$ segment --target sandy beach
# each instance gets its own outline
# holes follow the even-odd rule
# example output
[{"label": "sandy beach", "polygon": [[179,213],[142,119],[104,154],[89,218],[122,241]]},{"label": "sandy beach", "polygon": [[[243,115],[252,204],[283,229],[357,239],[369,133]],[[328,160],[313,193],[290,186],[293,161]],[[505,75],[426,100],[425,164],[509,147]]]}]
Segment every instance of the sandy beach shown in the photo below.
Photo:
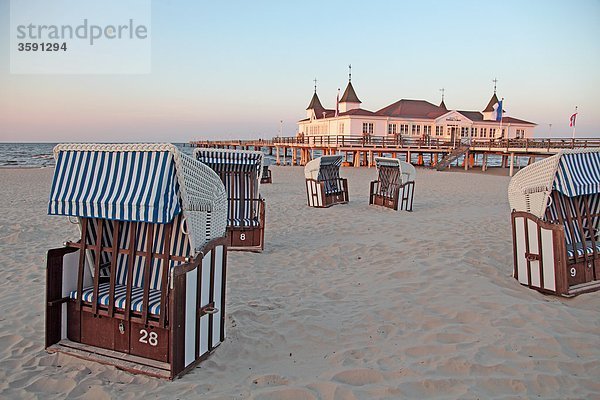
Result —
[{"label": "sandy beach", "polygon": [[113,398],[296,399],[326,399],[330,400],[423,398],[458,399],[514,398],[585,399],[600,398],[600,291],[570,299],[547,296],[521,286],[512,276],[513,260],[507,189],[510,177],[497,174],[442,172],[418,169],[413,213],[368,206],[369,181],[375,177],[375,168],[342,168],[341,175],[349,179],[350,203],[325,209],[307,208],[302,167],[272,167],[273,184],[260,186],[267,203],[265,251],[260,254],[230,251],[228,264],[226,341],[194,371],[173,382],[133,375],[114,368],[44,351],[45,251],[77,237],[77,228],[65,218],[45,215],[53,169],[0,169],[0,269],[4,277],[0,282],[0,398],[66,398],[96,399]]}]

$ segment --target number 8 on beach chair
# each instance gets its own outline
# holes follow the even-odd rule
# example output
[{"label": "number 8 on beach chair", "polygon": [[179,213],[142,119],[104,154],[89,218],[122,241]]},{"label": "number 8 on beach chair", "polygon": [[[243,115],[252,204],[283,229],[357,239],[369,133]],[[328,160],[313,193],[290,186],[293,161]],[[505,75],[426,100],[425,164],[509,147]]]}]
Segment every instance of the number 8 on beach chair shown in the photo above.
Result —
[{"label": "number 8 on beach chair", "polygon": [[514,277],[521,283],[539,291],[568,297],[600,289],[600,149],[587,149],[585,150],[567,150],[526,167],[520,171],[511,179],[508,190],[508,194],[511,210],[514,258]]},{"label": "number 8 on beach chair", "polygon": [[349,202],[347,178],[340,178],[339,171],[342,161],[342,155],[328,155],[314,159],[307,163],[304,170],[307,192],[307,202],[309,206],[322,208],[337,204],[343,204]]},{"label": "number 8 on beach chair", "polygon": [[227,247],[226,238],[226,192],[218,176],[206,166],[183,154],[170,144],[79,144],[55,146],[56,165],[48,209],[48,214],[68,216],[78,221],[81,240],[66,242],[64,248],[49,250],[47,258],[46,347],[49,352],[62,352],[81,358],[115,366],[131,372],[172,379],[190,370],[225,339],[225,298]]},{"label": "number 8 on beach chair", "polygon": [[369,204],[378,205],[397,210],[399,206],[401,210],[412,211],[416,171],[414,167],[409,163],[393,158],[375,157],[378,174],[377,180],[371,182]]},{"label": "number 8 on beach chair", "polygon": [[229,250],[241,250],[261,252],[264,248],[265,204],[259,193],[263,161],[263,152],[254,151],[197,148],[194,153],[195,158],[215,171],[221,179],[227,192],[228,216]]}]

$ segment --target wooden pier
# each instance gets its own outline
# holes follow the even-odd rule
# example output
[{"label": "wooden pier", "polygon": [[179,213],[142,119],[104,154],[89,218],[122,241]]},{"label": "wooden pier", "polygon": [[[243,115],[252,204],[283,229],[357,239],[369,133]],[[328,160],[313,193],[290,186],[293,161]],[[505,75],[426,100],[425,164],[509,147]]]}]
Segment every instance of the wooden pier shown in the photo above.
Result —
[{"label": "wooden pier", "polygon": [[374,157],[388,155],[410,161],[416,157],[416,165],[425,165],[424,159],[428,156],[428,165],[442,170],[455,163],[462,161],[461,167],[465,169],[481,167],[484,172],[488,167],[488,159],[491,154],[501,157],[501,166],[510,169],[509,176],[513,175],[516,157],[528,157],[527,165],[539,158],[547,157],[565,149],[600,147],[600,138],[559,139],[476,139],[464,138],[451,141],[433,138],[426,139],[372,136],[368,137],[344,135],[325,135],[306,137],[277,137],[270,140],[233,140],[191,141],[190,146],[199,147],[251,149],[265,151],[275,156],[277,165],[304,165],[313,158],[316,150],[324,154],[344,154],[344,166],[374,166]]}]

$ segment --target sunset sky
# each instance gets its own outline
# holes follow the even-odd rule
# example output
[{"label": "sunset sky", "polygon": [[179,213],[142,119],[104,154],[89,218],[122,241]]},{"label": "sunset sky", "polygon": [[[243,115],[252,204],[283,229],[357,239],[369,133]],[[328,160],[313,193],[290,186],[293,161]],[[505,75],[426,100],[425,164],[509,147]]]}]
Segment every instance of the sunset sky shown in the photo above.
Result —
[{"label": "sunset sky", "polygon": [[507,115],[537,123],[536,135],[570,137],[569,117],[578,105],[577,136],[600,137],[600,1],[514,1],[492,2],[470,1],[236,1],[151,1],[151,72],[147,74],[66,75],[62,74],[10,74],[10,0],[0,0],[0,141],[51,141],[158,141],[183,142],[195,139],[228,138],[271,138],[277,134],[283,119],[283,136],[294,135],[312,95],[314,77],[318,80],[317,91],[325,107],[334,108],[337,89],[346,86],[348,64],[352,64],[352,81],[364,109],[375,111],[400,99],[421,99],[439,104],[441,87],[445,88],[445,102],[449,109],[482,111],[493,93],[493,78],[497,78],[498,97],[504,97]]}]

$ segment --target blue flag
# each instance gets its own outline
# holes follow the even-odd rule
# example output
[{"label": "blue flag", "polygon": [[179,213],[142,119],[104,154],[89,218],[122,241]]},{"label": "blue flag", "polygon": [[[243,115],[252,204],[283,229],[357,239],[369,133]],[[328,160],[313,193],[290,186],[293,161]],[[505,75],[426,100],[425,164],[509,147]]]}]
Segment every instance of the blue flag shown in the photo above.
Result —
[{"label": "blue flag", "polygon": [[497,121],[501,121],[503,112],[502,105],[503,101],[501,100],[494,106],[495,112],[495,120]]}]

